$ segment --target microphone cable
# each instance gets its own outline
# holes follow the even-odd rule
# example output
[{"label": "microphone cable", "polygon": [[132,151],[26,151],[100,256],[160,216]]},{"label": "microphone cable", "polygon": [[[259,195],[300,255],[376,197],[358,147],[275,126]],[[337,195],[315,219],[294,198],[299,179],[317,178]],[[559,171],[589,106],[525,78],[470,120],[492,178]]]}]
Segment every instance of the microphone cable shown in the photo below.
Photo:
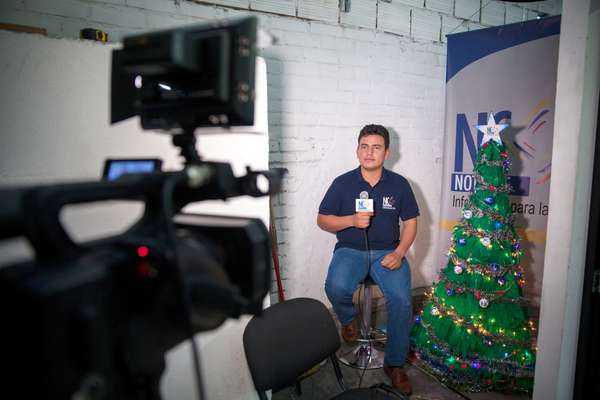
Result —
[{"label": "microphone cable", "polygon": [[[360,388],[369,363],[371,361],[372,353],[372,342],[370,336],[370,327],[366,326],[365,321],[363,314],[364,310],[361,309],[360,289],[359,291],[358,302],[359,308],[359,312],[361,323],[361,328],[365,328],[365,333],[367,337],[368,343],[368,358],[364,364],[362,373],[361,374],[358,385],[358,388]],[[369,242],[368,238],[367,228],[363,228],[363,232],[365,241],[365,247],[367,255],[367,275],[365,276],[365,280],[370,274],[371,262]],[[364,293],[364,284],[363,282],[363,295]]]}]

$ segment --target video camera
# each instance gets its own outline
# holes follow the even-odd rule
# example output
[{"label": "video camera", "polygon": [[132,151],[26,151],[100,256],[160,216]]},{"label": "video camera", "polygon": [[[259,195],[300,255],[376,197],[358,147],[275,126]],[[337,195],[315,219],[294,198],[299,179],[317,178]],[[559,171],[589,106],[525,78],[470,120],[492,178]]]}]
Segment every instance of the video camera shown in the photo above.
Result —
[{"label": "video camera", "polygon": [[[282,175],[275,171],[248,171],[245,176],[235,177],[230,164],[203,161],[196,151],[194,131],[198,126],[252,126],[254,115],[256,21],[254,17],[132,36],[124,40],[122,49],[112,51],[111,123],[139,114],[143,129],[161,129],[171,134],[186,163],[181,171],[125,174],[113,180],[1,189],[0,194],[0,240],[25,236],[35,251],[35,260],[0,267],[1,352],[6,371],[0,391],[3,398],[88,399],[160,399],[159,382],[165,366],[164,353],[195,333],[217,328],[228,317],[259,313],[270,286],[270,243],[267,229],[259,219],[181,213],[183,207],[192,202],[241,196],[266,196],[279,190]],[[62,225],[58,214],[67,205],[100,202],[112,200],[141,200],[145,207],[142,217],[123,234],[76,244]],[[260,180],[268,182],[268,188],[262,187]]]}]

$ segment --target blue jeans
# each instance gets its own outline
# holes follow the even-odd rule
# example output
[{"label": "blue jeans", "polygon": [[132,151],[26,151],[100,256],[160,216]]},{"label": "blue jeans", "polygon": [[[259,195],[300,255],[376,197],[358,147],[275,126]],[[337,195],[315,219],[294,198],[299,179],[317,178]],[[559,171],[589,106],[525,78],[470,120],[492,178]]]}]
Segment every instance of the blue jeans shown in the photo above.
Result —
[{"label": "blue jeans", "polygon": [[412,321],[411,288],[411,277],[409,264],[404,257],[401,267],[395,270],[389,270],[381,265],[381,260],[392,250],[370,250],[370,265],[368,265],[368,256],[367,251],[358,250],[347,248],[339,248],[334,253],[329,268],[325,286],[326,293],[341,324],[348,325],[353,321],[357,313],[352,300],[353,294],[368,273],[377,284],[384,294],[387,316],[387,343],[385,347],[385,365],[401,367],[405,363],[409,347],[409,337]]}]

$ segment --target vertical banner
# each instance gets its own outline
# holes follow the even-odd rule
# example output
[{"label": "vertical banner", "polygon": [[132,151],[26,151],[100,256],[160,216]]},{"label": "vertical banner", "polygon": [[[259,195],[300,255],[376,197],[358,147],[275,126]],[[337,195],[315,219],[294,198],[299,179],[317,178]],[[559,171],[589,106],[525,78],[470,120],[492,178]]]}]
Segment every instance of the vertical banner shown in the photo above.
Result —
[{"label": "vertical banner", "polygon": [[[461,217],[461,209],[475,185],[472,169],[483,134],[476,129],[474,125],[485,125],[490,112],[494,113],[497,123],[507,123],[511,126],[500,134],[512,161],[509,182],[512,187],[510,199],[517,230],[522,239],[523,256],[521,260],[526,276],[525,294],[533,303],[538,304],[541,292],[547,220],[549,212],[548,204],[550,179],[560,20],[559,16],[543,19],[448,35],[445,137],[445,147],[441,213],[440,248],[447,249],[450,242],[451,230]],[[441,268],[447,263],[447,254],[442,250],[436,264]]]}]

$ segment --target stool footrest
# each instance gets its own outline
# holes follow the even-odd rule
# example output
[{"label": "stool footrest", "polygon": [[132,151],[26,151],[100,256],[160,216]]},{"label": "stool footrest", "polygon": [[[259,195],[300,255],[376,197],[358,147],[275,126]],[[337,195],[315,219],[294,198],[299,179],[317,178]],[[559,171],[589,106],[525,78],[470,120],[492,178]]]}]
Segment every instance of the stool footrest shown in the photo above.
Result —
[{"label": "stool footrest", "polygon": [[341,347],[336,354],[339,361],[350,367],[360,369],[378,369],[383,367],[385,353],[374,346],[373,343],[358,343],[353,346],[346,345]]},{"label": "stool footrest", "polygon": [[361,343],[385,343],[387,342],[387,338],[385,337],[381,337],[383,338],[372,338],[368,339],[358,338],[356,341],[356,342]]}]

